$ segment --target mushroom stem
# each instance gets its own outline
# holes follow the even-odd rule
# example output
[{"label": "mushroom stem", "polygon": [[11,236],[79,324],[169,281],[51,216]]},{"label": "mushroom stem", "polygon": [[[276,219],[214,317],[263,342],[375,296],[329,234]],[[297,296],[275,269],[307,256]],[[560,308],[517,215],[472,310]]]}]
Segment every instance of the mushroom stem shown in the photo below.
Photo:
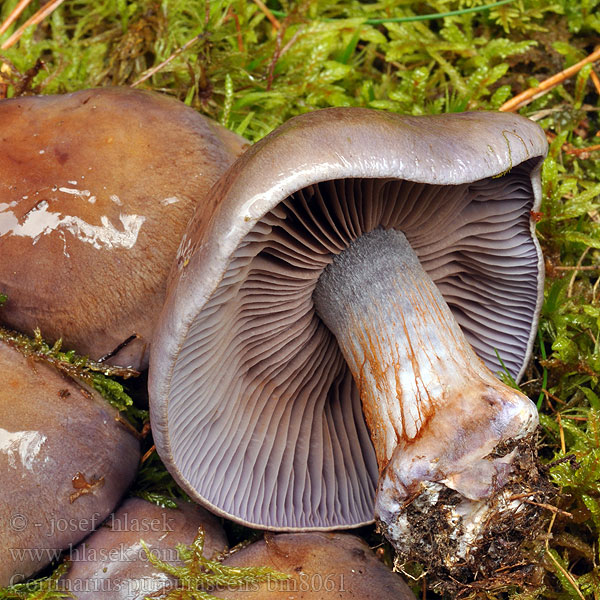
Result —
[{"label": "mushroom stem", "polygon": [[384,527],[395,529],[402,524],[402,510],[429,485],[441,483],[468,501],[479,501],[491,497],[511,479],[518,441],[534,433],[538,422],[535,406],[527,397],[500,382],[475,354],[433,281],[426,273],[402,232],[378,229],[360,237],[334,259],[321,275],[313,295],[317,312],[335,336],[357,384],[378,460],[380,478],[376,501],[376,517]]}]

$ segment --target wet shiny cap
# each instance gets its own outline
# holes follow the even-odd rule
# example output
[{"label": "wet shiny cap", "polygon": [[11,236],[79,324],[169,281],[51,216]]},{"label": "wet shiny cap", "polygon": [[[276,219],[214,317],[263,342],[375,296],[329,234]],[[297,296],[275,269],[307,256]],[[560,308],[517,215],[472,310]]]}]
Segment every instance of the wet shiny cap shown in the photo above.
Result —
[{"label": "wet shiny cap", "polygon": [[[139,442],[117,412],[99,393],[72,379],[48,364],[25,355],[2,340],[0,346],[0,528],[0,587],[16,583],[38,571],[90,533],[108,516],[134,479],[140,460]],[[31,549],[31,552],[17,552],[16,549]]]},{"label": "wet shiny cap", "polygon": [[215,595],[226,600],[333,600],[358,598],[362,600],[415,600],[415,596],[397,573],[393,573],[377,558],[363,540],[352,535],[337,533],[297,533],[271,536],[251,544],[225,559],[224,566],[245,568],[264,566],[289,576],[287,580],[273,580],[244,588],[217,588]]},{"label": "wet shiny cap", "polygon": [[245,141],[177,101],[162,95],[123,88],[105,88],[58,96],[16,98],[0,102],[0,289],[9,299],[0,316],[6,325],[29,334],[38,326],[49,341],[63,338],[64,345],[97,359],[112,351],[133,334],[139,337],[114,357],[114,363],[139,368],[147,364],[151,334],[164,298],[167,275],[182,234],[195,204],[201,203],[208,189],[243,149]]},{"label": "wet shiny cap", "polygon": [[[81,545],[69,549],[70,568],[59,582],[59,589],[69,592],[79,600],[142,600],[163,597],[180,583],[178,579],[152,563],[149,555],[181,569],[184,564],[177,551],[178,544],[191,545],[202,527],[204,535],[203,556],[210,558],[226,550],[227,544],[226,536],[217,518],[197,505],[188,502],[176,501],[176,508],[164,508],[140,498],[129,498],[90,536]],[[146,543],[148,554],[141,545],[141,539]]]},{"label": "wet shiny cap", "polygon": [[518,115],[483,112],[416,117],[345,108],[319,111],[292,119],[243,154],[213,188],[206,201],[211,210],[196,213],[182,241],[155,342],[150,371],[151,414],[155,443],[165,463],[190,495],[213,510],[241,522],[275,530],[350,527],[371,521],[378,470],[356,386],[334,338],[315,313],[312,293],[324,268],[356,238],[377,228],[401,230],[439,289],[476,352],[493,371],[499,371],[498,354],[515,379],[523,373],[532,346],[543,286],[542,260],[530,214],[540,203],[539,167],[548,147],[540,126]]}]

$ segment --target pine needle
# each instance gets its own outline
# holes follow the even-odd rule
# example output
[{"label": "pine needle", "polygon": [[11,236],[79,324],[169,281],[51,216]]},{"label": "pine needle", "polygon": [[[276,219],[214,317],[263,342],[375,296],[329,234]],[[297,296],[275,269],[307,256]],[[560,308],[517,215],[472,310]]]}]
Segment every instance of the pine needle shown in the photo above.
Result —
[{"label": "pine needle", "polygon": [[17,42],[22,36],[28,27],[37,25],[40,23],[66,0],[52,0],[44,5],[29,19],[10,36],[0,47],[3,50],[8,48]]},{"label": "pine needle", "polygon": [[13,24],[25,9],[33,0],[20,0],[11,13],[4,22],[0,26],[0,35],[4,34],[9,27]]},{"label": "pine needle", "polygon": [[507,101],[498,109],[501,111],[515,111],[519,109],[545,94],[552,89],[575,75],[586,65],[594,62],[600,60],[600,46],[584,59],[543,81],[538,85],[530,88]]}]

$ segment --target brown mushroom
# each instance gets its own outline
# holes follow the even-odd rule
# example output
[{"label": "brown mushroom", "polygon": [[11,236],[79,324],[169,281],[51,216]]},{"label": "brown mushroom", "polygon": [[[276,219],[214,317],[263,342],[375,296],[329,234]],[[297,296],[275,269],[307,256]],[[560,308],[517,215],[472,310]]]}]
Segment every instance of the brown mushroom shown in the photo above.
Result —
[{"label": "brown mushroom", "polygon": [[246,141],[175,100],[155,93],[107,87],[59,96],[24,97],[0,101],[0,290],[10,297],[2,312],[2,320],[13,328],[29,334],[38,326],[47,340],[63,339],[65,346],[97,359],[119,348],[130,336],[137,336],[112,359],[118,364],[141,369],[147,365],[150,338],[164,298],[167,274],[188,219],[216,179],[244,149]]},{"label": "brown mushroom", "polygon": [[227,542],[224,532],[216,518],[202,508],[187,502],[178,502],[178,509],[164,508],[138,498],[131,498],[126,501],[102,526],[85,541],[70,552],[71,565],[68,572],[59,582],[59,589],[70,592],[80,600],[142,600],[148,596],[156,595],[161,589],[171,587],[177,583],[175,579],[153,565],[140,541],[144,541],[153,557],[175,566],[182,566],[176,548],[177,544],[191,545],[201,526],[204,532],[204,555],[210,557],[225,550]]},{"label": "brown mushroom", "polygon": [[315,532],[311,533],[285,534],[275,535],[254,543],[225,559],[224,566],[247,567],[265,566],[289,575],[288,580],[271,580],[248,588],[215,591],[214,595],[224,599],[269,600],[327,600],[335,598],[358,598],[364,600],[414,600],[414,596],[399,575],[395,574],[376,558],[366,543],[358,537],[348,534]]},{"label": "brown mushroom", "polygon": [[0,587],[15,583],[31,575],[60,556],[61,551],[85,537],[107,517],[132,481],[139,461],[139,442],[117,418],[119,414],[99,394],[62,375],[49,365],[26,357],[6,343],[0,342],[0,540]]}]

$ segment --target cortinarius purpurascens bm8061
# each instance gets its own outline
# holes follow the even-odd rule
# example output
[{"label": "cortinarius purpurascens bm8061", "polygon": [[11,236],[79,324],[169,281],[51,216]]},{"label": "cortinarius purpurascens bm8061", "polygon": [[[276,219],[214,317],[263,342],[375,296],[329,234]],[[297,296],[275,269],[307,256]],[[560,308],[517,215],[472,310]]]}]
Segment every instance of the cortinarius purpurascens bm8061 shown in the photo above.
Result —
[{"label": "cortinarius purpurascens bm8061", "polygon": [[520,378],[531,351],[542,294],[542,259],[531,216],[540,203],[539,167],[548,148],[543,132],[535,123],[516,115],[484,112],[424,117],[403,116],[361,109],[329,109],[294,118],[243,154],[210,191],[206,207],[195,215],[183,239],[155,342],[150,375],[151,414],[156,446],[171,472],[192,497],[228,518],[274,530],[354,527],[375,519],[401,553],[430,552],[427,546],[412,547],[425,531],[441,529],[433,514],[448,524],[443,559],[450,566],[468,561],[484,538],[490,515],[506,515],[508,520],[529,508],[514,497],[529,492],[528,476],[535,471],[531,442],[538,416],[530,399],[501,383],[491,372],[500,370],[496,351],[513,378]]}]

